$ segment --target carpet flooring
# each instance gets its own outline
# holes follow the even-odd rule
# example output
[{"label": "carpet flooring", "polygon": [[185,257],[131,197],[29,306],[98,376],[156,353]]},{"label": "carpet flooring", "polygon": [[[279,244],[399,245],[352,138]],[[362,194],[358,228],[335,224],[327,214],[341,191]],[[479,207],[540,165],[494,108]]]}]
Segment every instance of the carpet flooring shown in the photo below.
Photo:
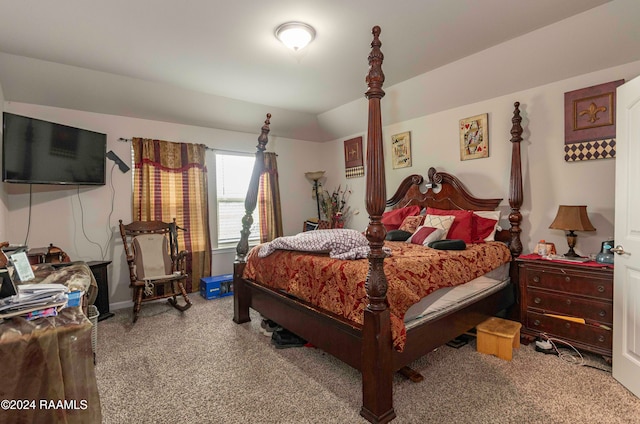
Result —
[{"label": "carpet flooring", "polygon": [[[260,317],[252,311],[252,322],[240,325],[233,323],[233,297],[206,301],[196,293],[191,295],[194,306],[182,314],[165,303],[144,304],[137,324],[131,324],[130,310],[118,310],[113,318],[99,322],[97,331],[96,368],[104,424],[127,423],[367,423],[359,414],[361,403],[361,380],[357,371],[316,348],[275,349],[260,331]],[[394,379],[394,406],[397,416],[395,423],[640,423],[640,401],[612,378],[608,365],[597,356],[585,356],[586,367],[556,356],[536,352],[531,344],[515,351],[511,362],[475,351],[475,339],[459,349],[446,346],[440,347],[411,365],[426,378],[422,383],[414,383],[398,375]]]}]

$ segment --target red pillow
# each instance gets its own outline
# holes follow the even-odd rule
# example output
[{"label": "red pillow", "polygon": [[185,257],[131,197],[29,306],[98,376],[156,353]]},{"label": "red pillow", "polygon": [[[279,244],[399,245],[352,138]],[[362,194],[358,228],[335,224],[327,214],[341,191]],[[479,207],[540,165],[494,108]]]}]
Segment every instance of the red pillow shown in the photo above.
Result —
[{"label": "red pillow", "polygon": [[473,222],[473,211],[465,210],[446,210],[427,207],[427,215],[451,215],[455,216],[454,221],[449,230],[446,237],[448,239],[460,239],[468,243],[472,243],[474,239]]},{"label": "red pillow", "polygon": [[497,221],[492,219],[482,217],[474,214],[473,217],[475,233],[474,238],[474,243],[481,243],[494,232]]},{"label": "red pillow", "polygon": [[390,231],[395,229],[399,229],[402,223],[407,216],[412,216],[419,215],[421,208],[418,206],[410,206],[408,207],[400,208],[389,211],[383,213],[381,220],[387,231]]}]

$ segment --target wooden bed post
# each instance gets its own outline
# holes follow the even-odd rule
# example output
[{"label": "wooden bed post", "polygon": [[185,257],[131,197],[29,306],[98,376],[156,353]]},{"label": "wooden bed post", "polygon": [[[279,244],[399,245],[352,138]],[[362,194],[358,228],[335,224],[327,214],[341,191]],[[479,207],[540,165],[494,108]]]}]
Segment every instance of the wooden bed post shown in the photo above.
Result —
[{"label": "wooden bed post", "polygon": [[271,114],[267,112],[266,119],[262,127],[258,142],[254,165],[247,194],[245,200],[245,214],[242,220],[241,238],[236,247],[236,257],[234,263],[234,298],[234,322],[241,323],[250,321],[249,315],[250,295],[246,289],[242,278],[242,274],[246,265],[246,257],[249,250],[248,240],[250,233],[250,228],[253,223],[253,213],[256,206],[259,187],[259,181],[264,168],[264,161],[263,157],[268,141],[268,135],[270,131],[270,122]]},{"label": "wooden bed post", "polygon": [[386,254],[382,251],[386,234],[381,218],[386,206],[386,189],[383,146],[380,101],[385,94],[382,88],[385,78],[381,67],[383,59],[379,37],[381,30],[379,26],[374,26],[372,30],[373,38],[371,45],[372,49],[368,58],[369,70],[366,80],[368,88],[365,94],[368,100],[369,113],[368,122],[367,147],[366,206],[370,221],[365,233],[370,245],[369,262],[369,269],[365,285],[369,302],[364,312],[362,351],[362,371],[363,403],[360,414],[372,423],[386,423],[396,417],[393,407],[392,394],[393,373],[392,368],[392,346],[390,316],[387,304],[387,282],[383,267]]},{"label": "wooden bed post", "polygon": [[520,210],[523,200],[523,193],[521,163],[521,145],[523,129],[521,125],[522,118],[520,117],[519,102],[515,102],[512,123],[511,135],[512,151],[511,171],[510,180],[509,202],[511,209],[509,216],[509,220],[511,225],[510,232],[511,237],[510,248],[514,259],[518,257],[522,252],[523,248],[522,243],[520,238],[521,230],[520,224],[522,220],[522,215]]}]

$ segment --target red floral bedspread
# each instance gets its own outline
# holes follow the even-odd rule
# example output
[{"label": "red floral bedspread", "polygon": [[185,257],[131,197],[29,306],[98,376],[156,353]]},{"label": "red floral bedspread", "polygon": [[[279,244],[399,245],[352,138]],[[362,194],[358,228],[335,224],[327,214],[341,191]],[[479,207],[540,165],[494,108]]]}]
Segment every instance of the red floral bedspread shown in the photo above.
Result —
[{"label": "red floral bedspread", "polygon": [[[511,255],[506,245],[500,242],[492,242],[468,245],[466,250],[460,251],[438,250],[404,242],[388,242],[384,245],[392,250],[391,256],[385,259],[384,268],[388,283],[387,297],[390,309],[392,332],[395,349],[402,351],[406,338],[404,316],[408,308],[432,292],[442,287],[459,285],[478,277],[510,261]],[[365,284],[368,268],[368,259],[350,260],[332,259],[326,254],[279,250],[264,258],[258,258],[258,246],[250,251],[243,277],[276,289],[282,289],[297,297],[359,324],[363,324],[363,312],[367,303]]]}]

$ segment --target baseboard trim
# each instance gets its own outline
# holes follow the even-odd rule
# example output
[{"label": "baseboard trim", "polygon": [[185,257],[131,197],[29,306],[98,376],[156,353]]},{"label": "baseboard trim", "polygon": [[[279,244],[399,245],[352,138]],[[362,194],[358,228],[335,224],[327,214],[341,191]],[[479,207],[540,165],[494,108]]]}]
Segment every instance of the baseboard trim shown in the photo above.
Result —
[{"label": "baseboard trim", "polygon": [[122,309],[131,308],[133,307],[133,301],[124,301],[120,302],[110,303],[109,306],[110,311]]}]

